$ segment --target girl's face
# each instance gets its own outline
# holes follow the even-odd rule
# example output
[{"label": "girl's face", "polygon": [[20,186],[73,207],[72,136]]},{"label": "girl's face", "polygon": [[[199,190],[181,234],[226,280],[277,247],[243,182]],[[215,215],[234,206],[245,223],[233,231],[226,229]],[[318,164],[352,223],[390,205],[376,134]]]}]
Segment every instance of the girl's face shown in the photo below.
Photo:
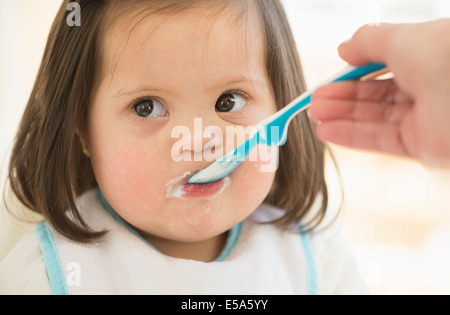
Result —
[{"label": "girl's face", "polygon": [[[264,44],[261,23],[250,15],[247,22],[237,21],[237,13],[227,9],[219,14],[213,9],[199,9],[172,15],[152,15],[144,19],[124,16],[107,29],[103,42],[103,69],[101,81],[88,114],[86,140],[97,181],[107,200],[120,216],[139,231],[150,241],[192,243],[210,240],[219,236],[249,216],[264,200],[271,188],[275,172],[261,172],[261,161],[245,161],[225,181],[205,186],[181,186],[183,198],[167,198],[168,190],[175,190],[187,178],[182,176],[203,169],[212,163],[202,156],[208,149],[211,154],[211,138],[202,133],[209,126],[216,126],[223,131],[223,145],[216,144],[215,149],[225,154],[226,128],[232,126],[251,126],[276,112],[273,93],[264,65]],[[180,147],[181,134],[172,133],[176,130],[190,131],[190,139],[184,131],[184,146]]]}]

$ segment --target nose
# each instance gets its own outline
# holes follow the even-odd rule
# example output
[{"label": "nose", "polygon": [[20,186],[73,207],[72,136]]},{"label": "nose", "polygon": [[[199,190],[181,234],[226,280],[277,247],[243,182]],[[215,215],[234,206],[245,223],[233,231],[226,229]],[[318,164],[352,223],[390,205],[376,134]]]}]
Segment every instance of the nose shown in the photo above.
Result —
[{"label": "nose", "polygon": [[179,139],[172,147],[172,158],[177,162],[181,161],[212,162],[222,157],[223,153],[221,149],[223,148],[223,130],[218,126],[209,124],[209,125],[206,124],[203,118],[195,118],[191,121],[190,126],[183,125],[177,126],[172,130],[172,139]]}]

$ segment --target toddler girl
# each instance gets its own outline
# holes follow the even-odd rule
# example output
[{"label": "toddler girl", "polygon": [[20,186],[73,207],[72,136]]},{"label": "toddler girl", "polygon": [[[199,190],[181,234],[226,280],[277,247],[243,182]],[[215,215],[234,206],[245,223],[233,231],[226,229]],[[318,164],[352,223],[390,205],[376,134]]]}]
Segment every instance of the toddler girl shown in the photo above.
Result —
[{"label": "toddler girl", "polygon": [[[280,2],[276,0],[126,0],[80,0],[81,27],[68,25],[67,0],[61,6],[51,30],[41,67],[18,132],[10,164],[9,181],[14,192],[22,203],[45,218],[33,235],[26,236],[0,265],[0,293],[63,294],[308,294],[361,293],[365,291],[350,256],[334,232],[312,232],[324,218],[328,205],[328,195],[324,175],[325,146],[315,138],[314,127],[305,112],[291,123],[287,144],[279,149],[279,170],[263,171],[261,158],[243,163],[225,179],[205,185],[187,184],[189,177],[212,163],[200,158],[206,150],[227,153],[220,143],[205,142],[210,138],[195,123],[200,118],[203,126],[215,126],[224,131],[227,127],[252,126],[279,110],[306,89],[295,44]],[[173,150],[177,140],[172,131],[182,125],[194,134],[188,145]],[[177,155],[193,157],[188,161],[178,159]]]}]

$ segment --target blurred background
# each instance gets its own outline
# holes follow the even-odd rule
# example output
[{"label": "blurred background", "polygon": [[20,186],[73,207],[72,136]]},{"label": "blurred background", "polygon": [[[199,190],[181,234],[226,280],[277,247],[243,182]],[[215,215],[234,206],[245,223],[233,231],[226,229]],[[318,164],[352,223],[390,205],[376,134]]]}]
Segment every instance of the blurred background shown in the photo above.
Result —
[{"label": "blurred background", "polygon": [[[374,294],[450,294],[450,191],[450,171],[432,170],[411,161],[332,146],[340,170],[345,196],[343,217],[348,239],[352,247],[361,272]],[[347,65],[337,55],[337,48],[340,43],[350,38],[359,27],[365,24],[376,25],[381,22],[400,23],[416,23],[450,16],[450,0],[282,0],[286,8],[299,48],[308,85],[312,87]],[[34,82],[52,21],[60,4],[58,0],[0,0],[0,163],[1,177],[0,186],[3,190],[7,160],[13,138]],[[0,260],[13,242],[32,227],[14,221],[2,210],[0,214]],[[337,192],[338,180],[334,172],[330,170],[330,184]]]}]

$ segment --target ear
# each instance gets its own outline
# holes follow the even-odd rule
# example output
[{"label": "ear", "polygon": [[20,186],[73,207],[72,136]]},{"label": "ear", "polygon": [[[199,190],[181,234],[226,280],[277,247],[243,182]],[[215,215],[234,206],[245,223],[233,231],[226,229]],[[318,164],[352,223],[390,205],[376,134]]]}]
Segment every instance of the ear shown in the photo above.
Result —
[{"label": "ear", "polygon": [[82,147],[82,151],[85,156],[90,157],[90,153],[88,145],[86,128],[84,123],[78,121],[75,131],[78,136]]}]

